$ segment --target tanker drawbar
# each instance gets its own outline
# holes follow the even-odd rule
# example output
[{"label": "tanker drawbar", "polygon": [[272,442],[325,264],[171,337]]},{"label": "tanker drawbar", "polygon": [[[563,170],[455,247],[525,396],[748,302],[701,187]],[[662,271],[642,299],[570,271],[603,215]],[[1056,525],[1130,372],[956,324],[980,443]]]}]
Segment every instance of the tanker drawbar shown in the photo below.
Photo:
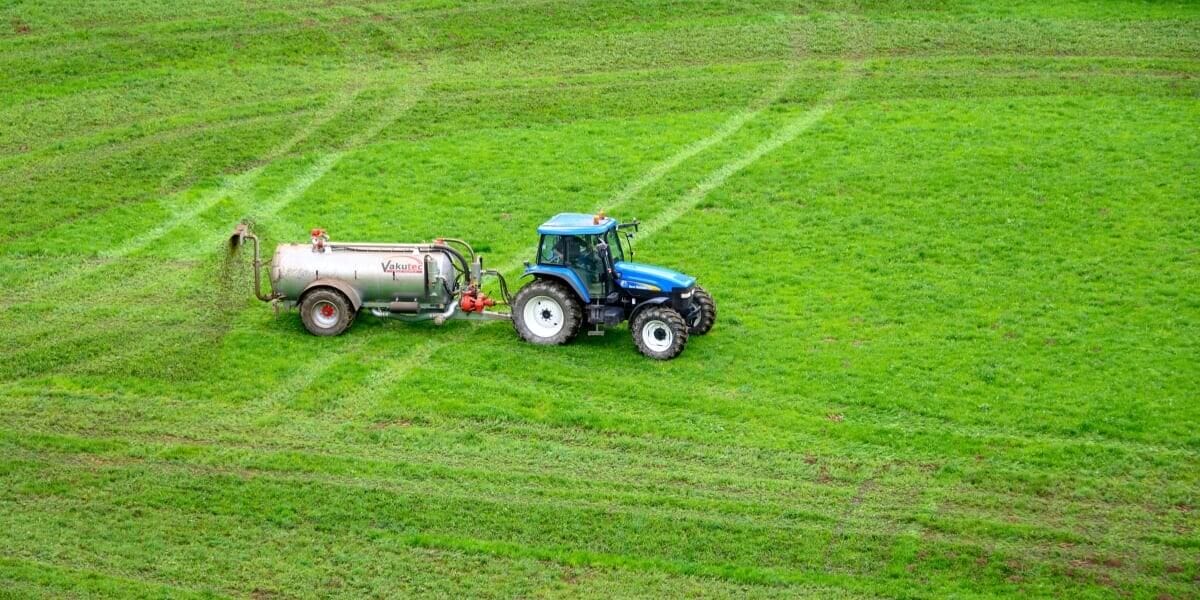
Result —
[{"label": "tanker drawbar", "polygon": [[229,239],[234,251],[248,241],[253,245],[254,292],[258,299],[288,308],[299,307],[304,326],[314,335],[337,335],[350,326],[358,312],[365,310],[376,316],[406,320],[432,320],[439,325],[450,319],[509,320],[509,314],[487,310],[499,303],[482,292],[483,278],[492,277],[498,281],[503,305],[510,301],[507,283],[499,272],[483,269],[483,260],[465,241],[445,238],[426,243],[374,243],[332,242],[323,229],[313,229],[308,244],[282,244],[277,247],[269,267],[270,292],[263,292],[261,279],[264,265],[260,255],[259,240],[246,224],[239,224]]}]

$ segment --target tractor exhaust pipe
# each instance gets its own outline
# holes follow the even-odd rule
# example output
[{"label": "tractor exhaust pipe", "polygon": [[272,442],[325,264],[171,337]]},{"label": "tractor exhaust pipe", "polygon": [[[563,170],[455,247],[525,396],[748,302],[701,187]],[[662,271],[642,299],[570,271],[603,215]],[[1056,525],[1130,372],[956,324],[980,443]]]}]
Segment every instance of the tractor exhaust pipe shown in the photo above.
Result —
[{"label": "tractor exhaust pipe", "polygon": [[253,259],[252,263],[254,276],[254,295],[263,302],[270,302],[281,298],[276,294],[267,294],[262,292],[261,279],[262,262],[260,254],[258,237],[250,230],[248,224],[244,223],[239,223],[229,238],[229,248],[231,253],[237,252],[247,239],[253,242]]}]

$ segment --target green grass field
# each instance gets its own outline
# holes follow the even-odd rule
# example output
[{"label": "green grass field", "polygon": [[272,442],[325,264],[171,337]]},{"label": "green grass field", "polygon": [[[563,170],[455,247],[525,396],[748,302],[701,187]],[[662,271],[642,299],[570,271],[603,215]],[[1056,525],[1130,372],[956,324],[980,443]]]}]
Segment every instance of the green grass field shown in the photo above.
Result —
[{"label": "green grass field", "polygon": [[[916,597],[1198,598],[1200,584],[1200,4],[1187,1],[662,1],[150,2],[7,2],[0,8],[0,597]],[[315,225],[341,240],[418,241],[443,236],[468,238],[513,279],[533,252],[536,225],[558,211],[598,211],[644,221],[637,258],[695,274],[720,304],[719,324],[670,363],[637,354],[626,327],[555,349],[522,344],[507,324],[412,325],[364,316],[341,338],[310,337],[295,312],[278,314],[252,298],[246,257],[225,252],[227,232],[249,218],[268,243],[303,240]]]}]

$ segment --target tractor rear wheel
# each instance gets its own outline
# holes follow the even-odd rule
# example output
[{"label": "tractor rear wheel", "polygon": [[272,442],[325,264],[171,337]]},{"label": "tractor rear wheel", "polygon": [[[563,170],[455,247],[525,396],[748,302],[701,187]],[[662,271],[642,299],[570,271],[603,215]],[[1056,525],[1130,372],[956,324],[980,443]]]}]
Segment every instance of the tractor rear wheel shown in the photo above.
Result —
[{"label": "tractor rear wheel", "polygon": [[694,335],[703,335],[709,332],[715,323],[717,314],[715,302],[712,297],[703,287],[697,286],[694,290],[693,302],[699,309],[693,314],[689,324],[689,334]]},{"label": "tractor rear wheel", "polygon": [[640,310],[631,324],[631,332],[637,348],[643,355],[658,360],[669,360],[679,355],[685,348],[688,337],[688,327],[682,316],[669,306],[657,305]]},{"label": "tractor rear wheel", "polygon": [[355,312],[350,302],[341,292],[328,288],[317,288],[304,295],[300,304],[300,309],[302,321],[305,327],[311,334],[319,336],[337,336],[347,329],[354,320]]},{"label": "tractor rear wheel", "polygon": [[521,289],[513,300],[512,317],[515,330],[522,339],[531,343],[542,345],[559,345],[568,343],[578,335],[583,323],[583,309],[573,290],[560,282],[540,279],[532,281]]}]

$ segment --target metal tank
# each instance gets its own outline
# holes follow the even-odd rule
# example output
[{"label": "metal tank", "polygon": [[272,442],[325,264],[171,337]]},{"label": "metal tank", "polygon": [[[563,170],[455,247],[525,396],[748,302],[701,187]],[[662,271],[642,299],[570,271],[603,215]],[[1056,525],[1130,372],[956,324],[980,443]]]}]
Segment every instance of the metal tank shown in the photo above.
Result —
[{"label": "metal tank", "polygon": [[347,295],[356,306],[366,308],[385,308],[394,312],[413,313],[429,309],[443,309],[452,302],[458,287],[457,272],[452,261],[454,257],[447,249],[429,245],[353,243],[327,243],[320,244],[284,244],[277,247],[269,270],[272,290],[286,302],[296,302],[311,286],[329,283]]}]

